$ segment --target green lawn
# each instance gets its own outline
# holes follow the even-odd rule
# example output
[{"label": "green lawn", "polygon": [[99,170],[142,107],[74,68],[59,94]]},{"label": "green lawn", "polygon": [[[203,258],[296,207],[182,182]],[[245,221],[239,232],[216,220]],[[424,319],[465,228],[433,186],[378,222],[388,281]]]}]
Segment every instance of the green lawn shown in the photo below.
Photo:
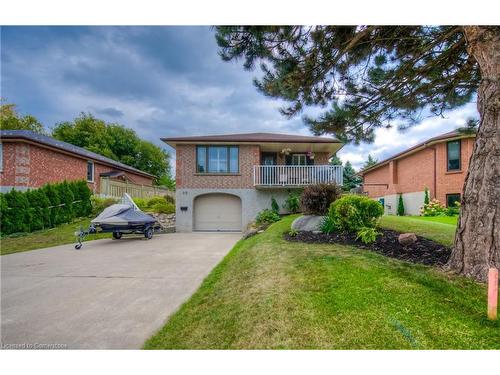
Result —
[{"label": "green lawn", "polygon": [[384,257],[376,253],[342,245],[290,243],[282,239],[283,232],[288,231],[294,216],[290,216],[271,226],[263,233],[239,242],[204,281],[198,291],[173,315],[162,329],[145,343],[145,349],[438,349],[500,349],[500,323],[488,321],[485,317],[486,290],[484,286],[464,278],[447,275],[433,268],[408,263]]},{"label": "green lawn", "polygon": [[402,232],[413,232],[421,236],[426,237],[447,246],[452,246],[453,244],[456,228],[456,218],[450,217],[431,217],[409,216],[383,216],[380,222],[380,226],[386,228]]},{"label": "green lawn", "polygon": [[[72,244],[76,243],[76,238],[74,233],[82,226],[84,229],[88,228],[91,218],[85,218],[83,219],[79,219],[69,224],[64,224],[50,229],[27,234],[19,236],[6,236],[1,238],[0,245],[1,255],[54,246],[65,244]],[[105,234],[94,234],[87,237],[86,240],[91,240],[105,238],[112,238],[110,233]]]},{"label": "green lawn", "polygon": [[424,221],[441,223],[445,224],[449,224],[455,226],[457,225],[458,217],[459,216],[436,216],[432,217],[416,216],[408,216],[411,218]]}]

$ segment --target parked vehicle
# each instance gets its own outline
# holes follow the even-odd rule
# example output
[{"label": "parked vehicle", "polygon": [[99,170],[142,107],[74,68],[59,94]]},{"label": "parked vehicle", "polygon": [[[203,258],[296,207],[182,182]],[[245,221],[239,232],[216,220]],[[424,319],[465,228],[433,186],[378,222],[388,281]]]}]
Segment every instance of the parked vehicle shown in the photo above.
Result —
[{"label": "parked vehicle", "polygon": [[85,231],[81,229],[75,233],[78,238],[78,242],[75,246],[76,249],[81,249],[82,245],[82,241],[86,235],[99,232],[104,233],[112,233],[114,239],[120,239],[123,234],[143,234],[146,239],[152,239],[154,231],[161,228],[155,218],[141,211],[129,195],[125,193],[120,202],[104,209],[96,218],[92,220],[89,228]]}]

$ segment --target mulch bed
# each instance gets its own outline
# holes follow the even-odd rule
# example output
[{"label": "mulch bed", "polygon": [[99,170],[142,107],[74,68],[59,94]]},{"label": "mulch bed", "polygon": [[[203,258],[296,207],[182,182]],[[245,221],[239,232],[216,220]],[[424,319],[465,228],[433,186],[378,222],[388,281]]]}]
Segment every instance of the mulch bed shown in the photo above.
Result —
[{"label": "mulch bed", "polygon": [[426,265],[441,266],[447,263],[451,253],[451,249],[445,246],[428,239],[418,236],[416,242],[410,246],[404,247],[398,242],[398,236],[402,233],[385,229],[378,229],[382,233],[374,243],[367,245],[356,239],[356,234],[344,233],[334,233],[330,234],[307,232],[300,232],[295,236],[290,236],[287,232],[283,237],[289,241],[311,243],[335,243],[347,245],[353,245],[359,248],[370,250],[393,258]]}]

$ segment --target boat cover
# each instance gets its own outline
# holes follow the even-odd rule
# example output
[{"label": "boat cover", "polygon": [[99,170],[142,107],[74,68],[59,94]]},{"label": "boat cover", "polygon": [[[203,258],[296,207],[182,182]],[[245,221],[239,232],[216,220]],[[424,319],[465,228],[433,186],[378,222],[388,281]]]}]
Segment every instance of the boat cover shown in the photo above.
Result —
[{"label": "boat cover", "polygon": [[126,193],[119,203],[112,205],[104,209],[96,218],[90,222],[94,224],[105,224],[122,225],[148,223],[153,223],[157,220],[151,216],[141,211],[133,201]]}]

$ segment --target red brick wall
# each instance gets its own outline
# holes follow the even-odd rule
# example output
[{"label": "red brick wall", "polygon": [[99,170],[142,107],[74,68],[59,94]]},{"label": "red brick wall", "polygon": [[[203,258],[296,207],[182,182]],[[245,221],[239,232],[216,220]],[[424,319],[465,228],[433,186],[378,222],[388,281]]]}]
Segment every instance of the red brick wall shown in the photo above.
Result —
[{"label": "red brick wall", "polygon": [[[207,188],[211,189],[218,188],[253,188],[253,166],[261,164],[260,158],[261,154],[259,145],[239,145],[239,173],[234,175],[226,174],[196,174],[196,145],[177,145],[176,150],[176,187],[180,189],[183,188]],[[315,153],[315,165],[328,164],[328,153]],[[277,160],[277,164],[283,166],[285,159],[278,151]]]},{"label": "red brick wall", "polygon": [[[363,189],[371,197],[375,198],[387,195],[399,193],[408,193],[422,191],[428,186],[432,198],[436,198],[445,204],[446,200],[446,194],[458,193],[462,193],[466,173],[468,169],[469,161],[473,148],[474,142],[474,138],[463,138],[461,146],[462,170],[457,172],[447,172],[447,165],[446,142],[442,142],[400,159],[392,161],[393,167],[394,175],[391,179],[391,168],[390,163],[367,173],[363,176],[364,184]],[[370,183],[388,184],[388,187],[370,185]],[[434,189],[434,169],[436,172],[436,183]]]},{"label": "red brick wall", "polygon": [[253,188],[253,166],[259,164],[260,156],[260,149],[258,145],[239,145],[239,173],[234,175],[226,175],[196,174],[196,145],[177,145],[176,150],[176,187],[179,188],[236,188]]},{"label": "red brick wall", "polygon": [[446,194],[458,193],[462,194],[466,175],[469,165],[469,161],[472,154],[475,138],[467,138],[461,140],[461,170],[449,172],[447,170],[447,143],[445,142],[436,145],[437,161],[437,175],[436,198],[444,204],[446,201]]},{"label": "red brick wall", "polygon": [[[0,186],[15,186],[36,188],[48,183],[56,183],[56,182],[86,179],[87,175],[87,160],[76,157],[24,142],[7,142],[3,141],[3,170],[0,176]],[[89,186],[93,192],[99,193],[100,186],[100,173],[119,169],[107,166],[94,162],[95,169],[94,174],[94,183],[89,183]],[[152,185],[152,179],[147,177],[134,174],[129,172],[125,172],[131,181],[139,184]]]},{"label": "red brick wall", "polygon": [[[364,177],[364,183],[363,190],[368,193],[368,196],[374,198],[382,196],[388,194],[388,189],[390,182],[389,169],[389,165],[387,164],[376,169],[368,173]],[[372,184],[378,184],[376,185],[370,185]],[[386,183],[388,185],[382,185]]]}]

